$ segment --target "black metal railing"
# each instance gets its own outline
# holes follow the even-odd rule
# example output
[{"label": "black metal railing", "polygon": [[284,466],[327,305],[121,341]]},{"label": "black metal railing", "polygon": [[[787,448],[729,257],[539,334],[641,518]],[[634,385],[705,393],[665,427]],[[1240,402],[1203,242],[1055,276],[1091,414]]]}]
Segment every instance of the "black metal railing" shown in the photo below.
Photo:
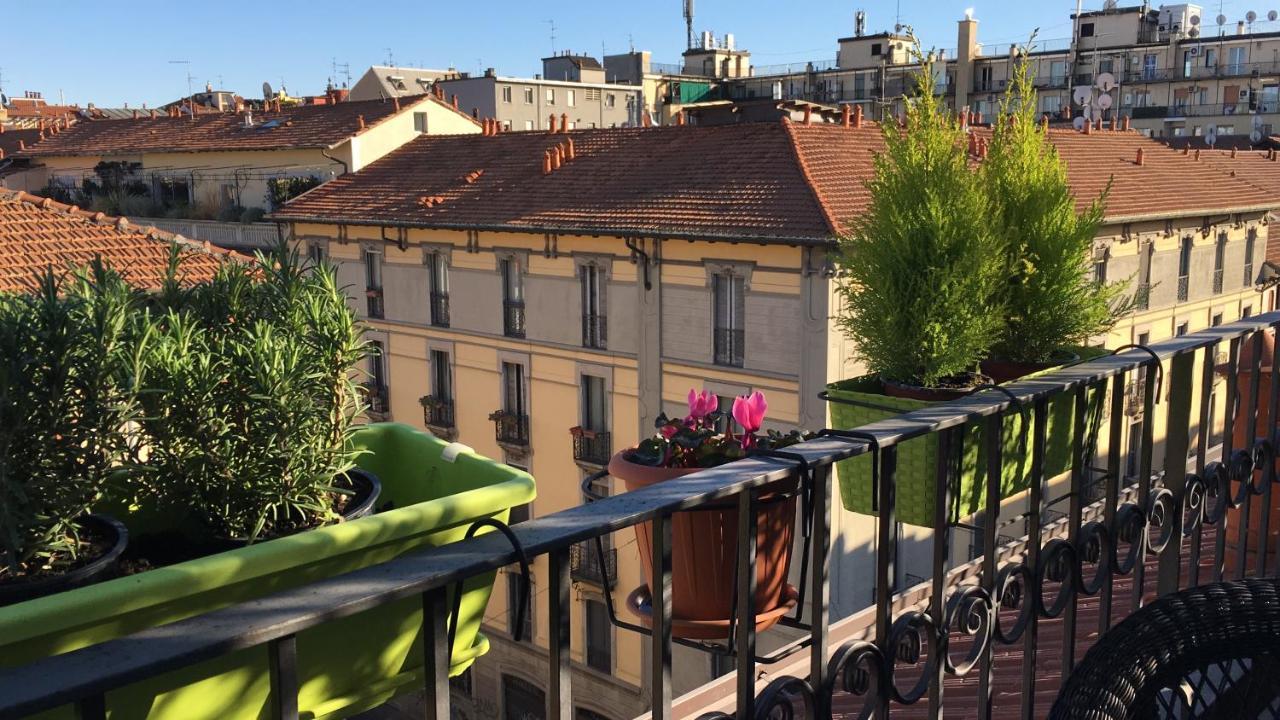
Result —
[{"label": "black metal railing", "polygon": [[1182,275],[1177,278],[1177,300],[1181,302],[1189,300],[1189,276],[1186,275]]},{"label": "black metal railing", "polygon": [[370,288],[366,290],[367,306],[366,305],[367,317],[374,319],[380,319],[384,318],[384,296],[382,288]]},{"label": "black metal railing", "polygon": [[1151,292],[1152,287],[1150,283],[1141,282],[1136,285],[1134,299],[1135,308],[1139,310],[1145,310],[1149,309]]},{"label": "black metal railing", "polygon": [[606,548],[602,559],[589,542],[572,545],[570,552],[570,566],[571,578],[575,581],[590,583],[605,589],[613,590],[617,583],[617,548]]},{"label": "black metal railing", "polygon": [[575,427],[570,429],[573,446],[573,453],[575,461],[600,466],[604,466],[608,464],[612,454],[611,435],[608,431],[595,431],[579,427]]},{"label": "black metal railing", "polygon": [[495,437],[498,443],[517,446],[527,446],[529,442],[529,419],[528,415],[514,413],[507,411],[496,411],[490,415],[489,419],[495,423]]},{"label": "black metal railing", "polygon": [[582,342],[584,347],[604,350],[607,346],[607,316],[599,314],[583,314],[582,319]]},{"label": "black metal railing", "polygon": [[1222,294],[1224,287],[1224,271],[1222,268],[1214,269],[1212,285],[1214,294]]},{"label": "black metal railing", "polygon": [[521,300],[503,300],[503,321],[504,335],[516,338],[522,338],[526,337],[525,318],[525,303]]},{"label": "black metal railing", "polygon": [[387,386],[374,382],[368,382],[363,384],[368,413],[383,414],[388,413],[390,409],[389,402],[389,392]]},{"label": "black metal railing", "polygon": [[455,425],[455,409],[454,402],[450,399],[437,398],[432,396],[425,396],[420,399],[424,414],[424,424],[429,427],[444,429],[453,429]]},{"label": "black metal railing", "polygon": [[744,363],[744,333],[743,329],[715,328],[713,339],[713,357],[715,364],[737,367],[742,367]]},{"label": "black metal railing", "polygon": [[[993,702],[1025,719],[1044,716],[1036,698],[1051,697],[1083,654],[1078,638],[1105,631],[1151,596],[1225,578],[1277,575],[1280,554],[1269,526],[1275,485],[1280,362],[1263,367],[1264,332],[1280,326],[1278,311],[1099,358],[851,430],[826,430],[781,452],[761,453],[649,487],[585,504],[441,547],[404,554],[387,562],[0,671],[0,718],[21,717],[73,704],[85,720],[105,719],[114,690],[251,648],[261,648],[271,662],[270,714],[289,720],[298,718],[300,632],[409,598],[421,597],[426,717],[449,717],[450,597],[458,582],[545,554],[547,575],[536,584],[547,616],[546,717],[571,718],[575,686],[570,658],[572,553],[585,541],[603,557],[602,538],[640,523],[649,523],[651,624],[644,628],[610,616],[618,627],[644,634],[648,648],[647,693],[656,720],[715,710],[704,718],[772,717],[774,712],[807,717],[857,716],[865,709],[887,718],[891,707],[926,702],[931,712],[991,717]],[[803,494],[801,576],[791,641],[761,657],[755,622],[730,621],[730,644],[716,651],[734,660],[735,674],[706,688],[685,706],[672,700],[672,595],[672,513],[736,507],[734,618],[751,618],[755,594],[759,503],[791,486]],[[831,532],[835,495],[831,464],[862,455],[875,471],[875,543],[860,549],[874,556],[873,602],[865,611],[831,625]],[[998,483],[983,483],[979,559],[952,563],[957,524],[949,518],[953,484],[971,427],[982,428],[975,449],[987,476],[1001,476],[1006,461],[1005,420],[1024,416],[1030,469],[1018,510],[1006,503]],[[912,466],[898,462],[903,442],[931,436],[939,473],[930,486],[934,508],[928,567],[906,567],[897,532],[898,486]],[[1149,420],[1129,445],[1130,422],[1123,409],[1129,385],[1139,373],[1149,378],[1141,387],[1145,418],[1162,412],[1164,436],[1157,440]],[[1070,466],[1062,478],[1047,477],[1046,455],[1051,425],[1054,445],[1070,447]],[[999,528],[1012,518],[1021,535],[1012,550],[1000,547]],[[1088,504],[1085,485],[1094,469],[1102,471],[1102,499]],[[1214,414],[1204,384],[1220,382],[1226,411]],[[1224,438],[1212,449],[1201,431],[1192,452],[1192,420]],[[927,581],[905,596],[895,588],[906,571]],[[1253,438],[1256,419],[1265,436],[1237,448],[1235,426]],[[1048,422],[1062,402],[1074,410],[1072,422]],[[1128,483],[1121,472],[1128,456],[1136,457],[1136,480]],[[1270,374],[1269,403],[1261,397],[1262,372]],[[1099,392],[1108,412],[1087,411]],[[1016,649],[1022,654],[1014,664],[996,662]],[[1086,597],[1098,610],[1079,613]],[[1214,367],[1225,348],[1225,368]],[[1047,662],[1062,672],[1041,672]]]},{"label": "black metal railing", "polygon": [[450,326],[450,302],[448,293],[434,292],[430,292],[430,321],[432,325],[446,328]]}]

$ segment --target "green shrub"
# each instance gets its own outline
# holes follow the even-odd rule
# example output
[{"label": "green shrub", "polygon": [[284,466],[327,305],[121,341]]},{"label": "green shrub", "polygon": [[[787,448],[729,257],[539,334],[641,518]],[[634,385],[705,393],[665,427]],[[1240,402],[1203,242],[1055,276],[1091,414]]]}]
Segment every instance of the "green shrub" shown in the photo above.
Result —
[{"label": "green shrub", "polygon": [[122,429],[137,418],[136,383],[138,351],[145,346],[145,335],[131,338],[129,319],[139,309],[139,298],[117,274],[98,261],[76,274],[43,273],[30,293],[0,293],[0,580],[63,571],[80,556],[82,545],[76,522],[102,497],[110,476],[134,462],[136,445]]},{"label": "green shrub", "polygon": [[266,213],[264,209],[260,207],[249,207],[244,209],[238,221],[245,224],[261,222]]},{"label": "green shrub", "polygon": [[874,174],[868,185],[872,195],[870,206],[839,244],[839,325],[856,342],[858,357],[881,378],[928,386],[949,382],[972,371],[986,355],[1002,326],[1002,308],[992,302],[1001,281],[1000,241],[990,222],[990,204],[976,174],[970,170],[963,130],[933,94],[933,64],[925,60],[917,77],[917,95],[907,102],[904,126],[889,122],[882,125],[886,149],[876,157]]},{"label": "green shrub", "polygon": [[147,319],[154,337],[145,355],[139,434],[149,453],[136,478],[135,492],[170,508],[185,509],[197,528],[212,537],[254,540],[281,535],[333,520],[334,477],[353,466],[348,439],[361,402],[353,375],[368,350],[331,267],[306,268],[295,252],[281,249],[251,265],[227,263],[211,282],[184,288],[174,279],[158,295],[154,314]]},{"label": "green shrub", "polygon": [[1047,362],[1053,352],[1066,346],[1087,345],[1091,338],[1109,330],[1127,309],[1120,297],[1127,283],[1105,285],[1093,280],[1089,273],[1094,240],[1103,220],[1107,189],[1081,212],[1068,182],[1065,165],[1037,121],[1037,100],[1030,63],[1017,62],[1011,74],[1009,88],[1002,101],[1000,121],[995,123],[988,156],[981,166],[980,175],[991,200],[993,224],[1002,238],[1006,280],[1000,291],[1006,318],[992,352],[998,358],[1024,362]]}]

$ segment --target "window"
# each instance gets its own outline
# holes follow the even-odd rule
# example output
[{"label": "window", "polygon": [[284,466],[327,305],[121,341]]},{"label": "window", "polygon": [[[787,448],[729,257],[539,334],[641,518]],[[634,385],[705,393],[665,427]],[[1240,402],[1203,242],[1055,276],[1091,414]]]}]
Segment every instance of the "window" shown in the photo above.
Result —
[{"label": "window", "polygon": [[1144,80],[1151,80],[1156,79],[1157,73],[1157,54],[1151,53],[1143,55],[1143,67],[1142,76]]},{"label": "window", "polygon": [[534,128],[532,120],[526,120],[524,124],[524,129],[527,131],[532,131]]},{"label": "window", "polygon": [[469,698],[473,696],[473,677],[470,667],[460,675],[450,678],[450,688]]},{"label": "window", "polygon": [[573,89],[567,89],[566,92],[566,104],[571,107],[576,106],[576,91]]},{"label": "window", "polygon": [[501,720],[531,720],[546,717],[546,701],[544,691],[529,682],[517,677],[503,674],[502,679],[502,713]]},{"label": "window", "polygon": [[449,280],[447,259],[443,253],[435,252],[425,255],[425,263],[428,275],[430,307],[430,323],[438,327],[449,327],[450,323],[449,288]]},{"label": "window", "polygon": [[614,108],[616,105],[616,95],[613,93],[607,93],[605,96],[605,106],[608,108]]},{"label": "window", "polygon": [[586,659],[588,667],[607,674],[612,674],[612,630],[605,605],[601,602],[587,599],[584,603],[585,617]]},{"label": "window", "polygon": [[1213,276],[1213,293],[1218,294],[1223,291],[1224,279],[1224,270],[1225,252],[1227,241],[1227,232],[1220,232],[1215,245]]},{"label": "window", "polygon": [[[1132,479],[1138,478],[1140,471],[1140,457],[1143,429],[1143,422],[1139,419],[1131,423],[1128,444],[1128,451],[1126,457],[1126,477]],[[1137,402],[1142,402],[1141,396]]]},{"label": "window", "polygon": [[1245,47],[1233,47],[1228,49],[1227,54],[1227,74],[1237,75],[1242,73],[1244,69],[1245,59]]},{"label": "window", "polygon": [[385,347],[383,341],[375,340],[370,343],[370,352],[368,357],[369,363],[370,382],[373,387],[381,389],[387,387],[387,376],[385,362]]},{"label": "window", "polygon": [[993,68],[988,65],[981,67],[980,72],[978,90],[991,90],[993,83]]},{"label": "window", "polygon": [[1253,269],[1253,264],[1257,233],[1256,228],[1250,228],[1247,233],[1243,269],[1243,285],[1246,287],[1252,286],[1255,280]]},{"label": "window", "polygon": [[1193,240],[1191,236],[1184,236],[1181,241],[1179,254],[1177,300],[1180,301],[1186,301],[1189,296],[1189,275],[1193,245]]},{"label": "window", "polygon": [[1182,75],[1184,78],[1188,78],[1192,76],[1193,56],[1194,58],[1192,51],[1188,50],[1183,50],[1183,60]]},{"label": "window", "polygon": [[324,264],[328,258],[324,241],[311,241],[307,243],[307,260],[314,266],[319,266]]},{"label": "window", "polygon": [[596,432],[605,432],[608,428],[608,400],[605,381],[603,377],[583,374],[581,378],[581,428]]},{"label": "window", "polygon": [[1220,311],[1219,313],[1214,313],[1211,319],[1211,327],[1217,327],[1221,325],[1223,321],[1223,315]]},{"label": "window", "polygon": [[1189,327],[1187,322],[1183,322],[1176,325],[1175,335],[1179,337],[1186,335],[1188,331]]},{"label": "window", "polygon": [[1047,113],[1052,115],[1056,115],[1061,112],[1062,102],[1061,96],[1055,95],[1042,95],[1040,98],[1040,109],[1042,113]]},{"label": "window", "polygon": [[1150,301],[1151,279],[1151,264],[1153,249],[1152,243],[1148,242],[1140,248],[1139,263],[1139,280],[1135,293],[1135,307],[1139,310],[1148,310]]},{"label": "window", "polygon": [[1089,23],[1082,23],[1080,26],[1080,37],[1093,37],[1095,30],[1095,24],[1091,22]]},{"label": "window", "polygon": [[1242,310],[1241,314],[1241,318],[1246,319],[1252,316],[1253,310],[1251,305],[1245,305]]},{"label": "window", "polygon": [[366,248],[363,253],[364,257],[367,304],[367,315],[371,318],[383,318],[382,272],[383,268],[382,263],[383,259],[381,251],[374,248]]},{"label": "window", "polygon": [[729,271],[713,275],[713,296],[714,318],[713,356],[716,364],[740,367],[744,364],[744,341],[745,287],[744,278]]},{"label": "window", "polygon": [[524,365],[520,363],[502,362],[503,395],[503,409],[510,414],[520,416],[526,415],[526,401]]},{"label": "window", "polygon": [[502,86],[501,91],[502,102],[507,103],[512,103],[512,95],[513,95],[511,86],[507,85],[508,86]]},{"label": "window", "polygon": [[882,55],[882,43],[873,43],[871,46],[871,52],[870,50],[872,56],[878,56]]},{"label": "window", "polygon": [[430,386],[431,396],[438,400],[447,402],[453,399],[452,391],[453,387],[452,372],[449,353],[442,350],[430,350],[430,357],[431,377]]},{"label": "window", "polygon": [[605,279],[605,269],[594,263],[580,265],[580,274],[583,332],[583,347],[603,349],[607,346],[607,325],[604,307]]},{"label": "window", "polygon": [[1095,283],[1104,284],[1107,282],[1108,259],[1108,254],[1105,249],[1101,249],[1095,252],[1093,267],[1093,278]]},{"label": "window", "polygon": [[1216,48],[1205,48],[1205,66],[1209,68],[1214,68],[1217,64],[1217,59]]},{"label": "window", "polygon": [[545,88],[545,100],[546,104],[551,105],[555,105],[555,92],[554,88]]},{"label": "window", "polygon": [[503,287],[504,327],[504,334],[511,337],[523,338],[525,334],[525,322],[522,277],[519,260],[513,257],[508,257],[500,260],[500,269]]},{"label": "window", "polygon": [[425,112],[415,112],[413,115],[415,132],[422,133],[428,133],[428,114]]},{"label": "window", "polygon": [[524,102],[526,104],[532,105],[534,102],[534,88],[524,88],[523,92]]}]

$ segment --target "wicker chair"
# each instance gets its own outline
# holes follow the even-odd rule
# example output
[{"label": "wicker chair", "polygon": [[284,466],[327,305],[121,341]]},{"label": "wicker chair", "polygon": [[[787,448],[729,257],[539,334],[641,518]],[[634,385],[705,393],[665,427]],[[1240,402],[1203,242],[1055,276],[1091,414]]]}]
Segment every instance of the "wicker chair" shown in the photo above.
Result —
[{"label": "wicker chair", "polygon": [[1094,720],[1164,718],[1208,718],[1238,720],[1280,717],[1280,591],[1274,580],[1247,580],[1206,585],[1166,596],[1134,613],[1103,635],[1064,683],[1050,714],[1051,720]]}]

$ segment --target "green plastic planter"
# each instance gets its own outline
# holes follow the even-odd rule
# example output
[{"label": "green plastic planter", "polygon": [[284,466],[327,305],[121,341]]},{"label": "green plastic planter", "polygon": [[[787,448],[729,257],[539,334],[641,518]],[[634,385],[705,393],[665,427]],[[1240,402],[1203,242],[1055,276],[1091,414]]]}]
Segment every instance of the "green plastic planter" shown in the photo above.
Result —
[{"label": "green plastic planter", "polygon": [[[0,667],[18,665],[383,562],[410,551],[459,541],[472,521],[486,516],[507,521],[509,508],[530,502],[536,493],[531,475],[463,450],[451,463],[441,456],[448,443],[404,425],[379,424],[360,429],[355,438],[357,446],[368,451],[356,464],[378,476],[383,485],[379,506],[392,508],[369,516],[0,609]],[[422,620],[420,599],[410,598],[298,634],[299,707],[303,718],[340,718],[374,707],[396,695],[422,687]],[[168,720],[269,720],[272,716],[266,646],[169,673],[106,695],[111,720],[142,718]],[[488,649],[488,641],[478,631],[494,580],[493,572],[465,582],[450,674],[459,674]],[[74,711],[69,707],[40,717],[74,718]]]},{"label": "green plastic planter", "polygon": [[[939,434],[932,434],[904,442],[898,446],[895,515],[900,522],[927,527],[934,526]],[[836,429],[852,429],[874,422],[891,418],[935,404],[928,401],[893,397],[883,394],[881,382],[874,375],[833,382],[827,386],[832,423]],[[958,497],[953,497],[948,517],[954,519],[973,515],[985,506],[986,472],[979,462],[984,433],[978,422],[965,426],[961,453]],[[1000,481],[1000,497],[1007,498],[1029,488],[1032,439],[1034,435],[1034,419],[1030,420],[1024,453],[1021,444],[1023,419],[1013,411],[1004,420],[1002,428],[1002,471]],[[1054,478],[1071,468],[1070,446],[1074,414],[1073,398],[1065,395],[1051,400],[1047,409],[1045,477]],[[852,512],[874,516],[870,454],[837,463],[837,473],[843,506]],[[1087,400],[1086,429],[1101,410],[1104,393],[1093,390]],[[1087,358],[1106,354],[1105,350],[1087,348],[1075,351]],[[1031,418],[1032,408],[1027,407],[1027,415]]]}]

